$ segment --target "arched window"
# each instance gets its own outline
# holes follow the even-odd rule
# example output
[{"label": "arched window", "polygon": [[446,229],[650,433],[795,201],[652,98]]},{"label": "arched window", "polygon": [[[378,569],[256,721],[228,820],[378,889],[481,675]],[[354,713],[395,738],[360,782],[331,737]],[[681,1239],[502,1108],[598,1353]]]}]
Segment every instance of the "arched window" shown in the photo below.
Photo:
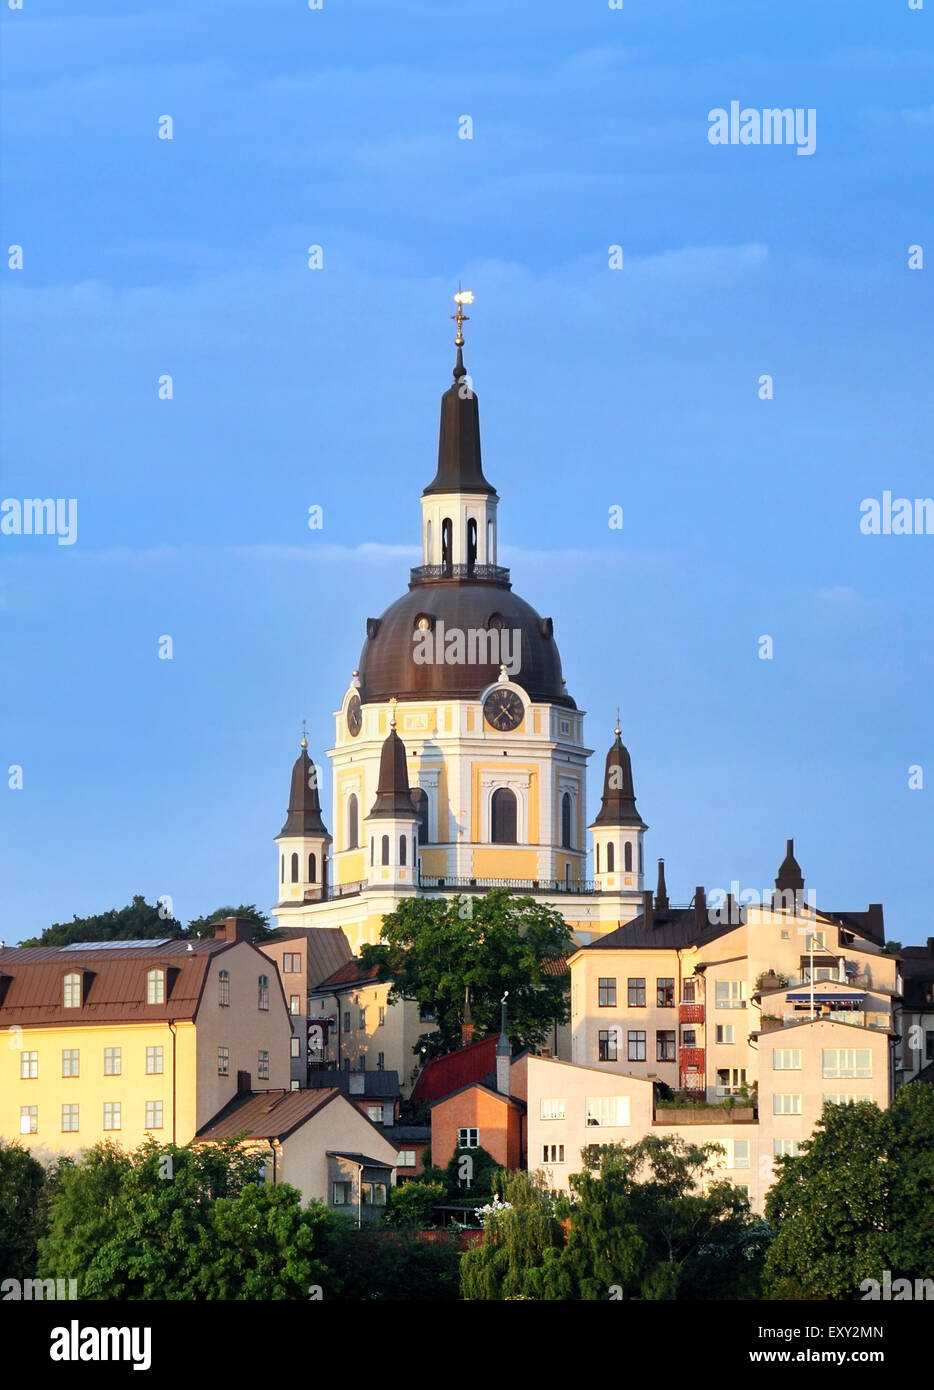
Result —
[{"label": "arched window", "polygon": [[308,860],[308,882],[313,883],[317,883],[317,872],[316,855],[313,853],[309,853]]},{"label": "arched window", "polygon": [[640,839],[639,846],[638,870],[641,875],[643,872],[643,846]]},{"label": "arched window", "polygon": [[81,981],[80,974],[76,972],[66,974],[63,983],[63,1008],[76,1008],[81,1006]]},{"label": "arched window", "polygon": [[565,792],[562,798],[561,815],[561,843],[563,848],[571,848],[571,830],[572,800],[569,792]]},{"label": "arched window", "polygon": [[160,969],[154,969],[147,972],[147,1004],[163,1004],[165,1000],[165,972]]},{"label": "arched window", "polygon": [[571,882],[571,866],[569,861],[565,867],[565,885],[567,890],[570,890]]},{"label": "arched window", "polygon": [[606,848],[607,852],[607,872],[610,873],[614,872],[615,868],[615,847],[612,842],[608,843]]},{"label": "arched window", "polygon": [[400,836],[399,849],[399,860],[400,866],[406,866],[406,837],[404,834]]},{"label": "arched window", "polygon": [[370,849],[370,866],[372,867],[374,864],[374,838],[375,837],[371,836]]},{"label": "arched window", "polygon": [[626,841],[624,848],[624,868],[625,872],[631,872],[632,868],[632,842]]},{"label": "arched window", "polygon": [[386,867],[389,863],[389,846],[390,844],[388,835],[383,835],[381,841],[381,864]]},{"label": "arched window", "polygon": [[470,518],[467,523],[466,548],[467,546],[467,563],[469,568],[473,568],[476,562],[477,556],[477,525],[476,520]]},{"label": "arched window", "polygon": [[258,1008],[261,1010],[268,1010],[269,1006],[269,979],[267,975],[260,975],[258,978]]},{"label": "arched window", "polygon": [[490,519],[487,524],[487,564],[495,564],[494,523]]},{"label": "arched window", "polygon": [[297,853],[293,853],[291,857],[290,865],[291,883],[298,883],[299,879],[299,858]]},{"label": "arched window", "polygon": [[517,803],[515,794],[510,788],[499,788],[494,791],[491,802],[492,824],[492,843],[517,844]]},{"label": "arched window", "polygon": [[218,980],[218,1002],[220,1006],[229,1006],[230,1002],[230,978],[229,971],[225,969],[219,971]]},{"label": "arched window", "polygon": [[425,560],[427,564],[432,564],[434,559],[432,549],[432,522],[429,520],[426,527],[426,553]]},{"label": "arched window", "polygon": [[358,807],[358,802],[356,794],[350,794],[347,805],[347,848],[353,849],[358,847],[359,826]]},{"label": "arched window", "polygon": [[411,799],[418,818],[418,827],[417,832],[419,845],[430,843],[429,826],[429,804],[426,792],[421,788],[415,788],[411,793]]},{"label": "arched window", "polygon": [[442,550],[441,559],[442,566],[450,567],[452,563],[452,546],[453,530],[451,518],[446,518],[442,520],[441,540],[442,538],[441,552]]},{"label": "arched window", "polygon": [[601,872],[600,867],[600,845],[598,841],[595,847],[596,873],[598,874]]}]

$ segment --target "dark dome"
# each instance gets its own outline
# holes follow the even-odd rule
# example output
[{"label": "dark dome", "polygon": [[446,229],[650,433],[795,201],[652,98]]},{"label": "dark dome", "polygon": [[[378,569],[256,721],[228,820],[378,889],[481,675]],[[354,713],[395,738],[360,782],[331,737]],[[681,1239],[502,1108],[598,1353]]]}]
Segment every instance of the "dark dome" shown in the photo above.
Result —
[{"label": "dark dome", "polygon": [[401,701],[431,698],[474,698],[499,677],[499,663],[450,664],[438,662],[419,664],[413,659],[416,646],[413,635],[419,617],[426,616],[433,624],[436,635],[442,622],[446,632],[452,629],[487,629],[493,616],[500,615],[503,627],[521,632],[519,670],[509,678],[526,691],[532,701],[554,703],[574,710],[577,706],[564,687],[558,650],[553,638],[551,619],[542,619],[532,607],[506,587],[498,583],[442,581],[415,584],[377,620],[367,619],[367,637],[359,660],[360,697],[363,702],[383,702],[395,697]]}]

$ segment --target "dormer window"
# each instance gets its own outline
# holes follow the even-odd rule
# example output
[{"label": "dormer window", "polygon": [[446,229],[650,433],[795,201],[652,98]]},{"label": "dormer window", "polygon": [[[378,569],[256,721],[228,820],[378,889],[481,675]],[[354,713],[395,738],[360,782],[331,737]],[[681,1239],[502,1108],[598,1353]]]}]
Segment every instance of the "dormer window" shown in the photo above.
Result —
[{"label": "dormer window", "polygon": [[258,978],[258,1008],[261,1010],[269,1010],[269,977],[261,974]]},{"label": "dormer window", "polygon": [[161,969],[153,969],[147,972],[146,980],[147,984],[147,1004],[165,1004],[165,972]]},{"label": "dormer window", "polygon": [[63,1008],[80,1008],[82,1003],[81,992],[81,978],[79,973],[75,972],[65,975],[63,983]]}]

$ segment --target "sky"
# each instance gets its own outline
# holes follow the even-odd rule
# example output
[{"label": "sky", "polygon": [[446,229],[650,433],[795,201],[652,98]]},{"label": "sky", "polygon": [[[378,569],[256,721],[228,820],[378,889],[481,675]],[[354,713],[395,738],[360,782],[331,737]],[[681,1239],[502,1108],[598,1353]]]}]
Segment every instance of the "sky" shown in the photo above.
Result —
[{"label": "sky", "polygon": [[[664,856],[672,901],[688,902],[696,886],[766,890],[791,838],[817,907],[854,911],[882,901],[888,935],[908,945],[934,935],[933,535],[864,534],[859,521],[867,499],[934,497],[931,321],[934,266],[934,9],[807,0],[626,0],[423,2],[264,0],[25,0],[22,11],[0,10],[2,158],[0,499],[76,498],[76,537],[0,534],[0,937],[10,945],[54,922],[165,895],[185,921],[225,904],[276,902],[276,849],[302,717],[316,763],[333,743],[334,714],[358,660],[366,625],[402,592],[419,557],[420,493],[435,473],[439,400],[453,365],[452,295],[460,282],[474,292],[464,354],[480,403],[485,474],[499,491],[500,556],[518,593],[553,620],[569,692],[587,713],[592,817],[619,704],[651,864]],[[785,144],[712,144],[710,112],[733,103],[813,111],[814,153]]]}]

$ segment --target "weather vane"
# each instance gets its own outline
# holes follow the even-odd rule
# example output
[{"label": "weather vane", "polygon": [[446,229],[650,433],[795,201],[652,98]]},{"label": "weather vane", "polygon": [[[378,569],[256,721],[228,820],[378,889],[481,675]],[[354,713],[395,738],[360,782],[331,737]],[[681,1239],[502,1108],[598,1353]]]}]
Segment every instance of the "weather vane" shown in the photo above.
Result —
[{"label": "weather vane", "polygon": [[454,341],[455,346],[461,347],[465,344],[462,329],[463,323],[469,321],[469,317],[463,313],[463,306],[474,303],[474,295],[470,290],[465,291],[460,289],[454,296],[454,300],[457,305],[457,313],[451,316],[457,325],[457,335]]}]

